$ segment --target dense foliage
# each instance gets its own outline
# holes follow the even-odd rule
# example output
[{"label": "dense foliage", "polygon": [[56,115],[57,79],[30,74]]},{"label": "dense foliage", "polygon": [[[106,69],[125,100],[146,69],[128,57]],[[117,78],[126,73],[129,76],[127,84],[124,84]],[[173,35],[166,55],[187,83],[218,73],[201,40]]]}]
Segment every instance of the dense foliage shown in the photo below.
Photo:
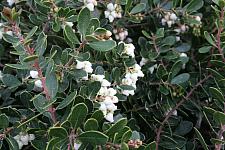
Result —
[{"label": "dense foliage", "polygon": [[0,4],[0,68],[0,149],[7,150],[29,149],[48,150],[93,150],[125,150],[130,149],[149,150],[174,149],[187,150],[202,149],[206,150],[213,149],[219,150],[225,148],[225,61],[224,52],[225,47],[224,36],[225,20],[224,16],[225,0],[85,0],[2,0]]}]

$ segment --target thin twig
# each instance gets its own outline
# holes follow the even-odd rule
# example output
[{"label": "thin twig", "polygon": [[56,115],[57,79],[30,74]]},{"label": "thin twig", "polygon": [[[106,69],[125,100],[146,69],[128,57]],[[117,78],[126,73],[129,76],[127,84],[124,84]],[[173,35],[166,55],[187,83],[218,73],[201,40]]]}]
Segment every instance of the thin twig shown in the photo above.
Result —
[{"label": "thin twig", "polygon": [[204,78],[205,79],[199,81],[190,91],[179,103],[177,103],[175,107],[170,111],[161,124],[158,130],[157,130],[156,145],[156,150],[158,150],[159,147],[160,137],[162,131],[164,126],[168,120],[172,115],[174,111],[178,109],[185,101],[189,100],[190,97],[196,89],[211,77],[213,76],[209,75],[208,76]]}]

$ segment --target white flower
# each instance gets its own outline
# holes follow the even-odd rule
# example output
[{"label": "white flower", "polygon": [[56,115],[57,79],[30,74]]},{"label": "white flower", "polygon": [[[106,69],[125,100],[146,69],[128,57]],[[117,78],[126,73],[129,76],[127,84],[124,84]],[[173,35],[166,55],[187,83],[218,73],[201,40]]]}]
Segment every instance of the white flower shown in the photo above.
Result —
[{"label": "white flower", "polygon": [[13,32],[11,31],[6,31],[6,34],[13,36]]},{"label": "white flower", "polygon": [[195,20],[201,22],[201,20],[200,16],[195,16]]},{"label": "white flower", "polygon": [[1,70],[0,72],[0,80],[2,80],[3,76],[3,74]]},{"label": "white flower", "polygon": [[15,140],[20,140],[20,135],[17,135],[13,137]]},{"label": "white flower", "polygon": [[185,53],[180,53],[180,57],[187,57],[187,54]]},{"label": "white flower", "polygon": [[43,88],[42,81],[40,80],[36,80],[34,84],[35,84],[35,86],[39,88]]},{"label": "white flower", "polygon": [[109,11],[113,11],[115,9],[113,3],[109,3],[107,6],[107,8]]},{"label": "white flower", "polygon": [[108,90],[107,87],[101,87],[98,93],[98,95],[105,96],[109,95],[108,94]]},{"label": "white flower", "polygon": [[108,80],[104,79],[101,81],[101,86],[106,87],[112,86],[111,85],[111,84]]},{"label": "white flower", "polygon": [[114,4],[110,3],[107,5],[107,10],[104,12],[105,16],[105,18],[108,18],[110,22],[113,22],[115,18],[121,18],[122,17],[121,13],[120,6],[117,6],[117,4],[113,5]]},{"label": "white flower", "polygon": [[113,115],[113,113],[108,113],[105,117],[106,120],[110,122],[114,122]]},{"label": "white flower", "polygon": [[106,106],[102,101],[100,104],[99,110],[101,110],[102,111],[104,116],[106,116],[107,112],[107,110]]},{"label": "white flower", "polygon": [[89,61],[81,61],[75,60],[77,61],[76,68],[77,69],[81,69],[87,72],[88,73],[92,73],[93,72],[92,65]]},{"label": "white flower", "polygon": [[20,150],[21,148],[22,150],[23,145],[24,145],[20,140],[16,140],[18,144]]},{"label": "white flower", "polygon": [[114,18],[112,15],[108,15],[110,16],[108,17],[110,22],[113,22]]},{"label": "white flower", "polygon": [[118,97],[114,96],[112,96],[111,101],[112,99],[112,103],[118,103],[119,99],[118,101]]},{"label": "white flower", "polygon": [[35,139],[35,135],[33,134],[29,134],[29,141],[31,141]]},{"label": "white flower", "polygon": [[80,143],[74,143],[74,149],[77,150],[78,150],[81,145]]},{"label": "white flower", "polygon": [[91,11],[94,11],[94,4],[93,3],[89,3],[85,6]]},{"label": "white flower", "polygon": [[127,73],[125,76],[125,78],[129,79],[133,82],[136,82],[138,79],[138,75],[135,73]]},{"label": "white flower", "polygon": [[124,90],[123,89],[122,94],[127,96],[132,95],[133,95],[135,94],[134,90]]},{"label": "white flower", "polygon": [[30,72],[30,76],[35,79],[39,77],[38,75],[38,71],[32,70]]},{"label": "white flower", "polygon": [[147,69],[149,70],[151,74],[153,73],[155,68],[157,68],[157,64],[156,64],[152,66]]},{"label": "white flower", "polygon": [[176,40],[177,42],[180,41],[180,36],[176,36]]},{"label": "white flower", "polygon": [[167,20],[167,24],[169,28],[172,26],[173,22],[169,20],[168,22]]},{"label": "white flower", "polygon": [[101,81],[105,78],[105,75],[98,75],[92,74],[91,76],[91,80],[96,81],[102,82]]},{"label": "white flower", "polygon": [[170,16],[170,19],[175,21],[176,19],[177,21],[177,17],[176,14],[172,13]]},{"label": "white flower", "polygon": [[29,138],[28,134],[23,135],[23,133],[20,137],[20,139],[23,144],[24,145],[28,145]]},{"label": "white flower", "polygon": [[181,25],[180,28],[182,33],[184,33],[187,29],[185,25]]},{"label": "white flower", "polygon": [[115,112],[113,111],[117,110],[117,106],[112,103],[107,105],[106,106],[108,111],[111,112]]},{"label": "white flower", "polygon": [[132,43],[128,44],[125,44],[124,42],[124,53],[127,54],[127,55],[132,57],[133,59],[135,56],[134,52],[135,48],[134,45]]},{"label": "white flower", "polygon": [[166,19],[162,18],[161,21],[162,25],[165,26],[167,21]]},{"label": "white flower", "polygon": [[7,0],[9,6],[12,6],[15,2],[15,0]]},{"label": "white flower", "polygon": [[[164,115],[167,116],[172,109],[171,106],[165,113]],[[174,111],[173,111],[172,115],[177,116],[177,110],[176,110]]]},{"label": "white flower", "polygon": [[133,82],[131,78],[125,78],[123,79],[122,80],[122,84],[125,85],[131,85]]},{"label": "white flower", "polygon": [[109,37],[113,36],[112,35],[112,32],[108,30],[106,32],[106,36]]},{"label": "white flower", "polygon": [[74,25],[73,22],[65,22],[65,24],[71,27]]},{"label": "white flower", "polygon": [[116,95],[117,91],[115,89],[111,88],[109,88],[108,91],[108,96],[112,96]]},{"label": "white flower", "polygon": [[125,40],[128,35],[128,33],[127,29],[120,28],[118,29],[113,29],[113,33],[115,34],[115,38],[118,40],[122,41]]},{"label": "white flower", "polygon": [[143,57],[142,58],[140,62],[140,66],[144,66],[148,61],[149,60]]},{"label": "white flower", "polygon": [[113,104],[112,99],[111,101],[111,97],[107,96],[106,96],[104,101],[102,102],[107,106]]}]

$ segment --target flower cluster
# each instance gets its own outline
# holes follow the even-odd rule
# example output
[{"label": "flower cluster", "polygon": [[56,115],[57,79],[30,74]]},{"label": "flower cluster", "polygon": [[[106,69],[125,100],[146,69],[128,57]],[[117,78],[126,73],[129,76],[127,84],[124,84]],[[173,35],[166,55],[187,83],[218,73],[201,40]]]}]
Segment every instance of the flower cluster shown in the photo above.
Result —
[{"label": "flower cluster", "polygon": [[161,22],[164,27],[167,23],[168,27],[171,27],[174,23],[175,25],[175,22],[178,18],[175,13],[168,12],[167,11],[164,17],[164,18],[161,19]]},{"label": "flower cluster", "polygon": [[114,111],[117,110],[117,105],[116,107],[115,103],[118,103],[118,99],[115,95],[117,94],[117,92],[114,88],[110,87],[111,85],[111,83],[107,80],[106,80],[104,75],[100,75],[92,74],[91,76],[91,80],[95,81],[99,81],[101,84],[101,88],[98,93],[96,99],[99,103],[100,104],[99,111],[100,109],[103,113],[105,117],[105,119],[111,122],[113,122],[114,121],[113,116]]},{"label": "flower cluster", "polygon": [[[125,78],[122,79],[122,85],[126,85],[134,87],[135,90],[136,88],[136,83],[138,79],[138,77],[144,77],[144,75],[142,71],[141,72],[141,67],[137,64],[133,65],[135,66],[129,67],[128,66],[126,73]],[[134,90],[122,90],[122,94],[127,96],[132,95],[136,94],[135,93]]]},{"label": "flower cluster", "polygon": [[88,80],[88,73],[92,73],[93,71],[92,64],[88,61],[82,61],[76,60],[77,64],[76,65],[76,69],[80,69],[84,70],[87,74],[86,76],[81,79],[85,80]]},{"label": "flower cluster", "polygon": [[97,1],[95,0],[78,0],[82,2],[83,2],[85,7],[87,7],[90,11],[94,11],[94,7],[97,6]]},{"label": "flower cluster", "polygon": [[39,77],[38,74],[38,71],[32,70],[31,69],[30,74],[31,78],[36,79],[34,83],[35,85],[35,87],[39,88],[43,88],[42,82],[39,78],[38,80]]},{"label": "flower cluster", "polygon": [[19,133],[19,134],[13,137],[17,142],[20,150],[21,148],[22,150],[23,145],[28,145],[28,142],[30,142],[35,139],[35,135],[33,134],[29,134],[22,132]]},{"label": "flower cluster", "polygon": [[127,44],[123,42],[119,42],[119,44],[124,44],[124,48],[123,53],[127,55],[132,57],[133,59],[135,56],[134,52],[135,48],[134,45],[131,43]]},{"label": "flower cluster", "polygon": [[104,12],[105,16],[105,18],[108,18],[110,22],[113,22],[115,18],[121,18],[122,17],[121,10],[122,12],[121,6],[116,4],[110,3],[107,5],[107,10]]},{"label": "flower cluster", "polygon": [[113,33],[115,34],[115,39],[117,40],[124,41],[128,35],[128,33],[127,29],[123,28],[116,28],[118,29],[113,29]]}]

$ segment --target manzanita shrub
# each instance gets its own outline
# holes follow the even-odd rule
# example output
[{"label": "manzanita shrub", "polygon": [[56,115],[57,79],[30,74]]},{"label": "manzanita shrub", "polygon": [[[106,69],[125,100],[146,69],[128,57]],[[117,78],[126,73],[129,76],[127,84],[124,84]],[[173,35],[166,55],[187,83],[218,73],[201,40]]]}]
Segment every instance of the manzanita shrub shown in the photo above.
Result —
[{"label": "manzanita shrub", "polygon": [[177,149],[181,150],[210,149],[220,150],[225,148],[225,54],[225,33],[224,0],[85,0],[1,0],[0,5],[0,65],[1,69],[0,78],[0,150],[31,150],[35,149],[42,150],[126,150],[130,149],[151,150]]}]

